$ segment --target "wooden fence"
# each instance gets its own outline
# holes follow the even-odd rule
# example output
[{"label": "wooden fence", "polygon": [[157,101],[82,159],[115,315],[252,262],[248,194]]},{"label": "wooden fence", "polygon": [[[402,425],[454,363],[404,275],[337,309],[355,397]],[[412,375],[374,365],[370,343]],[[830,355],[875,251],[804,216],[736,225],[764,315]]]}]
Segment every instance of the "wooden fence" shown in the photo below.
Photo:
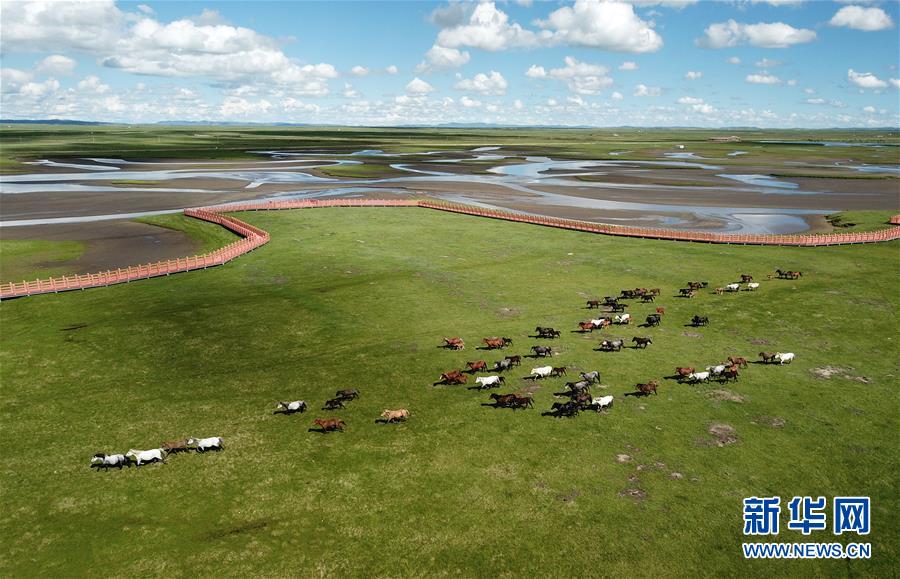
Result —
[{"label": "wooden fence", "polygon": [[[31,295],[105,286],[221,265],[269,242],[269,233],[226,214],[230,212],[335,207],[417,207],[490,218],[600,234],[668,240],[731,244],[813,246],[870,243],[900,239],[900,227],[892,227],[873,232],[824,234],[820,235],[760,235],[730,234],[619,226],[533,215],[433,200],[332,199],[328,200],[293,200],[237,203],[184,210],[185,215],[220,225],[239,235],[243,238],[210,253],[95,273],[0,284],[0,300]],[[891,224],[900,225],[900,214],[891,218]]]}]

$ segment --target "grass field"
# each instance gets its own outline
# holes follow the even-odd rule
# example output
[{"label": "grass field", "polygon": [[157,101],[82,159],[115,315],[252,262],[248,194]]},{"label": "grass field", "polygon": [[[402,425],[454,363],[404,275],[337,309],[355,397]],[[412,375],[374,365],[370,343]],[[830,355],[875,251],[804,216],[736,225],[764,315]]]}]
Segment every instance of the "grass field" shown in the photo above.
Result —
[{"label": "grass field", "polygon": [[67,262],[77,259],[84,252],[84,244],[76,241],[20,240],[1,240],[0,245],[0,281],[18,281],[35,277],[46,277],[69,274],[71,268]]},{"label": "grass field", "polygon": [[[898,243],[830,248],[737,247],[604,237],[411,209],[334,209],[238,214],[272,234],[271,243],[221,268],[99,289],[15,300],[1,304],[0,381],[2,525],[0,575],[339,576],[891,576],[898,566],[897,383]],[[488,395],[456,387],[431,387],[438,374],[479,358],[494,362],[502,355],[473,349],[482,336],[504,335],[516,341],[508,353],[527,353],[536,324],[564,329],[552,364],[602,372],[603,393],[617,396],[610,413],[561,420],[542,416],[565,379],[547,380],[535,394],[535,410],[514,411],[483,406]],[[868,561],[743,561],[741,499],[751,496],[828,496],[861,495],[873,497],[872,533],[866,537],[781,531],[778,541],[871,541],[874,555]],[[646,351],[596,352],[600,337],[569,332],[590,315],[583,302],[637,286],[663,288],[659,303],[630,308],[640,320],[658,304],[668,309],[662,327],[602,331],[617,337],[651,336],[655,342]],[[751,364],[737,384],[688,386],[665,380],[657,397],[622,397],[634,383],[669,375],[676,365],[707,366],[733,354],[754,357],[759,350],[796,352],[796,362],[784,367]],[[93,452],[120,452],[190,435],[225,437],[225,452],[171,457],[167,464],[99,474],[87,468]],[[363,393],[347,410],[290,416],[272,415],[276,401],[303,398],[316,408],[337,389],[352,387]],[[709,280],[711,287],[734,281],[743,272],[763,280],[759,291],[720,296],[704,293],[691,300],[672,297],[687,280]],[[346,419],[345,434],[307,433],[313,418],[332,415]],[[409,423],[385,426],[374,422],[382,409],[409,407]],[[438,348],[441,336],[464,336],[468,349],[455,353]],[[765,274],[777,268],[803,270],[803,279],[765,281]],[[709,429],[716,424],[732,428],[737,441],[719,446]],[[511,391],[534,364],[529,360],[507,378]],[[693,314],[709,315],[711,326],[697,329],[684,326]],[[839,370],[828,380],[812,372],[829,366]]]}]

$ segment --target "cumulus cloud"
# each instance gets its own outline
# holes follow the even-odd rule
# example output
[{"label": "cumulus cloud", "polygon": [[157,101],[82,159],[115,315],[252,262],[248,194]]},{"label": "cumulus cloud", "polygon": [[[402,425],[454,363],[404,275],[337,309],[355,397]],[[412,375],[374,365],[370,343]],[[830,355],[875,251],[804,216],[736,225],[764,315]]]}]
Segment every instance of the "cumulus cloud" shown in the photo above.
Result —
[{"label": "cumulus cloud", "polygon": [[522,110],[524,108],[524,104],[523,103],[520,99],[516,99],[513,104],[514,109],[518,110]]},{"label": "cumulus cloud", "polygon": [[770,68],[778,66],[783,63],[777,60],[767,58],[763,58],[755,63],[755,66],[761,68]]},{"label": "cumulus cloud", "polygon": [[872,7],[867,8],[859,6],[852,5],[840,8],[835,14],[829,22],[831,26],[842,27],[846,27],[857,30],[866,31],[875,31],[889,29],[893,27],[894,23],[888,14],[882,8]]},{"label": "cumulus cloud", "polygon": [[891,85],[895,88],[896,88],[900,89],[900,79],[892,78],[890,78],[889,81]]},{"label": "cumulus cloud", "polygon": [[778,84],[782,82],[778,77],[763,70],[761,73],[748,74],[745,79],[746,82],[756,84],[765,84],[769,85]]},{"label": "cumulus cloud", "polygon": [[397,66],[393,65],[390,65],[384,69],[387,74],[393,75],[398,74],[399,71]]},{"label": "cumulus cloud", "polygon": [[[167,22],[156,21],[151,11],[143,10],[133,13],[121,12],[112,0],[73,0],[49,2],[35,0],[4,3],[0,34],[0,48],[4,51],[80,51],[97,55],[103,66],[137,74],[170,77],[204,77],[213,82],[250,81],[281,84],[300,94],[322,96],[328,94],[328,80],[339,76],[331,64],[301,65],[286,55],[275,40],[248,28],[226,25],[216,11],[205,11],[199,16]],[[68,66],[63,60],[48,61],[47,66]]]},{"label": "cumulus cloud", "polygon": [[48,74],[67,75],[72,73],[77,64],[74,59],[61,55],[50,55],[39,62],[36,68],[37,73]]},{"label": "cumulus cloud", "polygon": [[446,19],[442,22],[450,25],[440,30],[435,44],[442,47],[455,48],[462,46],[467,46],[488,51],[497,51],[515,47],[537,46],[538,42],[537,35],[533,32],[522,28],[519,24],[510,22],[507,14],[496,7],[495,2],[482,2],[477,5],[466,20],[456,19],[460,15],[454,12],[453,19]]},{"label": "cumulus cloud", "polygon": [[449,48],[435,44],[426,52],[424,61],[417,66],[417,71],[422,72],[430,72],[436,70],[440,70],[457,68],[469,62],[470,58],[469,52],[460,50],[456,48]]},{"label": "cumulus cloud", "polygon": [[369,74],[369,70],[363,66],[357,65],[350,70],[352,75],[359,76],[365,76]]},{"label": "cumulus cloud", "polygon": [[453,86],[458,90],[462,90],[477,93],[485,96],[490,95],[498,96],[506,94],[508,83],[500,73],[492,70],[489,75],[480,72],[470,79],[462,79]]},{"label": "cumulus cloud", "polygon": [[[547,74],[539,67],[540,71],[536,70],[530,76],[539,77],[545,74],[551,78],[566,83],[569,90],[577,94],[587,95],[596,94],[613,84],[613,80],[606,74],[610,71],[607,67],[578,61],[570,56],[564,58],[565,67],[551,69]],[[533,68],[528,70],[530,74]]]},{"label": "cumulus cloud", "polygon": [[703,103],[705,99],[694,97],[689,97],[681,97],[676,101],[680,104],[690,105]]},{"label": "cumulus cloud", "polygon": [[876,111],[875,107],[874,107],[870,105],[870,106],[863,107],[863,111],[870,114],[875,113]]},{"label": "cumulus cloud", "polygon": [[546,70],[541,66],[536,65],[532,65],[525,73],[527,77],[532,78],[545,78],[547,75]]},{"label": "cumulus cloud", "polygon": [[816,39],[816,33],[808,29],[799,29],[782,22],[749,24],[740,23],[731,19],[726,22],[712,24],[705,29],[705,36],[696,40],[696,44],[703,47],[717,49],[737,46],[745,44],[766,48],[786,48],[793,45],[810,42]]},{"label": "cumulus cloud", "polygon": [[622,100],[624,97],[620,92],[616,91],[610,95],[613,100]]},{"label": "cumulus cloud", "polygon": [[342,92],[342,96],[346,98],[358,98],[360,95],[358,91],[354,89],[354,87],[349,83],[344,82],[344,88]]},{"label": "cumulus cloud", "polygon": [[464,95],[459,100],[460,104],[467,108],[477,108],[482,106],[481,102],[477,100]]},{"label": "cumulus cloud", "polygon": [[547,42],[590,47],[619,52],[642,53],[656,52],[663,46],[663,39],[653,28],[650,23],[639,18],[631,5],[619,2],[608,2],[597,0],[576,0],[575,5],[560,8],[548,15],[547,19],[536,22],[547,33],[541,37]]},{"label": "cumulus cloud", "polygon": [[814,105],[823,105],[827,103],[826,99],[820,98],[808,98],[803,100],[804,105],[805,104]]},{"label": "cumulus cloud", "polygon": [[634,90],[633,95],[637,97],[656,97],[661,95],[661,88],[657,87],[648,86],[643,84],[636,85]]},{"label": "cumulus cloud", "polygon": [[701,78],[703,74],[699,71],[689,71],[683,76],[687,80],[697,80]]},{"label": "cumulus cloud", "polygon": [[434,87],[425,81],[417,77],[416,77],[406,85],[405,89],[407,94],[415,96],[423,96],[435,90]]},{"label": "cumulus cloud", "polygon": [[78,90],[85,92],[101,94],[108,92],[110,89],[109,85],[103,84],[98,77],[94,75],[89,75],[79,82],[77,86]]},{"label": "cumulus cloud", "polygon": [[742,62],[740,58],[735,56],[731,56],[727,60],[728,63],[734,65],[740,65]]},{"label": "cumulus cloud", "polygon": [[627,71],[633,71],[638,69],[637,63],[630,61],[624,61],[618,68],[618,70]]},{"label": "cumulus cloud", "polygon": [[852,69],[848,69],[848,80],[857,86],[863,89],[879,89],[888,87],[888,83],[880,79],[873,74],[868,72],[862,73],[857,72]]}]

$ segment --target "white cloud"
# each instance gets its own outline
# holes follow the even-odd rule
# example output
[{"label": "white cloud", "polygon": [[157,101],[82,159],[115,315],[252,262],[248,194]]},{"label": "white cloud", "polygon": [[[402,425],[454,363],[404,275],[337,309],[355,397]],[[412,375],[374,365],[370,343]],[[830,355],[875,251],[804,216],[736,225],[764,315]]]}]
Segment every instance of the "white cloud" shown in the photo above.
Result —
[{"label": "white cloud", "polygon": [[518,110],[522,110],[524,108],[524,104],[523,103],[520,99],[516,99],[513,104],[514,109]]},{"label": "white cloud", "polygon": [[700,98],[692,97],[681,97],[676,101],[680,104],[691,105],[696,104],[700,104],[704,102],[704,99]]},{"label": "white cloud", "polygon": [[808,29],[799,29],[781,22],[769,23],[743,24],[731,19],[726,22],[712,24],[705,29],[705,37],[696,40],[697,45],[716,49],[737,46],[748,43],[754,46],[766,48],[786,48],[792,45],[810,42],[816,39],[816,33]]},{"label": "white cloud", "polygon": [[867,106],[862,109],[864,112],[869,113],[871,114],[876,112],[876,111],[875,107],[871,106]]},{"label": "white cloud", "polygon": [[792,87],[797,85],[798,83],[799,82],[795,79],[790,79],[786,81],[786,83],[787,85]]},{"label": "white cloud", "polygon": [[141,12],[145,14],[150,15],[154,14],[154,10],[149,6],[145,4],[139,4],[137,7]]},{"label": "white cloud", "polygon": [[633,95],[637,97],[656,97],[661,95],[661,89],[657,87],[648,86],[643,84],[637,84],[634,89]]},{"label": "white cloud", "polygon": [[797,5],[801,4],[807,0],[751,0],[752,4],[766,3],[773,6],[780,6]]},{"label": "white cloud", "polygon": [[422,72],[430,72],[436,70],[440,70],[457,68],[469,62],[470,58],[469,52],[460,50],[456,48],[449,48],[435,44],[425,54],[425,60],[417,66],[417,71]]},{"label": "white cloud", "polygon": [[552,69],[546,74],[551,78],[564,82],[572,92],[585,95],[596,94],[613,84],[613,80],[606,74],[610,71],[607,67],[578,61],[572,57],[568,56],[564,59],[565,67]]},{"label": "white cloud", "polygon": [[77,65],[76,61],[71,58],[61,55],[50,55],[43,59],[36,67],[36,72],[43,74],[57,74],[66,75],[71,74]]},{"label": "white cloud", "polygon": [[637,63],[630,61],[624,61],[618,68],[618,70],[627,71],[633,71],[638,69]]},{"label": "white cloud", "polygon": [[264,99],[256,101],[252,101],[238,97],[226,97],[219,108],[219,112],[224,118],[239,117],[256,117],[267,112],[272,108],[272,104],[268,100]]},{"label": "white cloud", "polygon": [[613,100],[622,100],[624,97],[620,92],[616,91],[610,95]]},{"label": "white cloud", "polygon": [[633,6],[619,2],[608,2],[597,0],[576,0],[574,5],[563,7],[551,13],[546,20],[540,20],[536,23],[549,34],[542,36],[547,42],[590,47],[619,52],[642,53],[656,52],[663,46],[663,40],[650,23],[641,19],[635,14]]},{"label": "white cloud", "polygon": [[489,51],[497,51],[515,47],[536,46],[539,42],[534,32],[525,29],[516,23],[510,23],[508,15],[496,7],[495,2],[482,2],[477,5],[469,16],[468,21],[460,22],[452,26],[444,28],[438,33],[436,45],[449,48],[457,48],[461,46],[467,46]]},{"label": "white cloud", "polygon": [[783,63],[777,60],[767,58],[763,58],[755,63],[755,66],[761,68],[770,68],[778,66]]},{"label": "white cloud", "polygon": [[815,89],[809,88],[804,88],[803,91],[806,94],[811,95],[816,93]]},{"label": "white cloud", "polygon": [[12,68],[2,68],[0,71],[0,90],[5,94],[11,94],[18,93],[21,87],[30,81],[33,77],[32,73]]},{"label": "white cloud", "polygon": [[356,76],[365,76],[369,74],[369,70],[363,66],[357,65],[351,69],[351,73]]},{"label": "white cloud", "polygon": [[581,96],[576,95],[574,96],[569,96],[566,98],[567,102],[571,104],[579,107],[583,107],[587,104]]},{"label": "white cloud", "polygon": [[546,70],[541,66],[536,65],[532,65],[525,73],[527,77],[532,78],[545,78],[547,75]]},{"label": "white cloud", "polygon": [[900,89],[900,79],[892,78],[890,78],[889,81],[891,85],[895,88],[896,88]]},{"label": "white cloud", "polygon": [[852,69],[848,69],[848,80],[859,87],[865,89],[875,89],[886,88],[888,84],[873,74],[868,72],[864,73],[858,73]]},{"label": "white cloud", "polygon": [[853,29],[865,31],[875,31],[888,29],[893,27],[894,23],[888,14],[880,8],[874,7],[869,8],[858,6],[845,6],[838,10],[829,22],[831,26],[846,27]]},{"label": "white cloud", "polygon": [[84,50],[92,51],[111,48],[118,40],[126,15],[116,7],[114,0],[98,0],[77,2],[31,2],[19,1],[2,3],[3,16],[0,21],[0,50],[5,53],[13,51],[45,51]]},{"label": "white cloud", "polygon": [[342,96],[346,98],[358,98],[360,95],[360,93],[354,89],[354,87],[350,83],[344,82],[344,89],[342,92]]},{"label": "white cloud", "polygon": [[417,77],[416,77],[406,85],[405,90],[409,95],[422,96],[434,91],[434,87],[425,81]]},{"label": "white cloud", "polygon": [[730,64],[736,65],[740,65],[742,62],[740,58],[735,56],[733,56],[728,58],[727,62]]},{"label": "white cloud", "polygon": [[827,103],[826,99],[820,98],[809,98],[803,100],[803,103],[813,105],[823,105]]},{"label": "white cloud", "polygon": [[459,100],[460,104],[467,108],[477,108],[482,106],[481,102],[464,95]]},{"label": "white cloud", "polygon": [[655,6],[661,6],[679,9],[689,5],[696,4],[700,0],[622,0],[635,5],[644,7]]},{"label": "white cloud", "polygon": [[85,92],[101,94],[108,92],[110,89],[109,85],[104,84],[96,75],[91,75],[86,77],[76,85],[80,91]]},{"label": "white cloud", "polygon": [[555,98],[551,98],[547,99],[547,105],[551,107],[555,107],[559,104],[558,103]]},{"label": "white cloud", "polygon": [[54,93],[59,90],[60,84],[57,80],[52,78],[39,83],[35,82],[27,82],[19,87],[18,93],[24,97],[39,98],[49,94]]},{"label": "white cloud", "polygon": [[687,80],[697,80],[701,78],[703,74],[702,72],[698,71],[689,71],[683,76]]},{"label": "white cloud", "polygon": [[500,73],[492,70],[489,75],[482,73],[478,73],[471,79],[462,79],[453,86],[458,90],[476,92],[482,95],[493,95],[498,96],[506,94],[508,83]]},{"label": "white cloud", "polygon": [[318,113],[321,109],[318,105],[310,103],[306,103],[300,100],[289,97],[282,100],[281,105],[282,109],[287,112],[295,112],[293,111]]},{"label": "white cloud", "polygon": [[748,74],[745,79],[747,83],[760,84],[769,84],[767,85],[780,84],[782,81],[778,77],[763,70],[761,73]]}]

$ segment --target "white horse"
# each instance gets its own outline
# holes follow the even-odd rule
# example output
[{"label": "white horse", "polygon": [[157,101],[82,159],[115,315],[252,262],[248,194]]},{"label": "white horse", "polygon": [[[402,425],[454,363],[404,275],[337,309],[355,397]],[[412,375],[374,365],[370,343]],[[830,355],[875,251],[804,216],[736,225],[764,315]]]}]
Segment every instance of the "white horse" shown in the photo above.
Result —
[{"label": "white horse", "polygon": [[96,453],[91,460],[91,467],[95,468],[107,470],[112,467],[115,467],[121,470],[122,466],[130,466],[130,460],[124,455],[120,454],[108,455],[101,453]]},{"label": "white horse", "polygon": [[615,396],[609,395],[601,397],[596,397],[592,398],[591,406],[598,412],[612,407]]},{"label": "white horse", "polygon": [[490,376],[479,377],[474,381],[482,388],[488,388],[494,386],[498,386],[505,381],[501,376],[495,375]]},{"label": "white horse", "polygon": [[723,365],[719,365],[706,367],[706,370],[715,376],[721,375],[726,369],[726,365],[722,364]]},{"label": "white horse", "polygon": [[756,282],[752,282],[747,284],[747,291],[753,291],[757,289],[760,285],[760,283]]},{"label": "white horse", "polygon": [[725,286],[725,289],[730,292],[735,292],[739,291],[740,287],[740,284],[736,283],[732,283]]},{"label": "white horse", "polygon": [[187,444],[190,445],[196,445],[196,450],[199,452],[204,452],[210,450],[224,450],[223,439],[219,437],[202,438],[202,439],[192,438],[188,439]]},{"label": "white horse", "polygon": [[533,379],[540,379],[549,377],[552,371],[552,366],[543,366],[545,367],[532,368],[530,377]]},{"label": "white horse", "polygon": [[709,382],[710,374],[709,370],[704,372],[698,372],[692,373],[687,376],[687,381],[695,383],[703,381]]},{"label": "white horse", "polygon": [[631,315],[627,313],[622,314],[614,316],[614,322],[617,324],[629,324],[631,320]]},{"label": "white horse", "polygon": [[134,458],[138,467],[145,463],[160,462],[165,463],[165,451],[160,448],[149,450],[140,450],[130,449],[125,455],[125,457]]},{"label": "white horse", "polygon": [[790,352],[786,353],[779,353],[781,352],[775,354],[775,360],[779,362],[780,366],[786,363],[791,363],[795,356],[795,354]]},{"label": "white horse", "polygon": [[276,407],[276,411],[281,410],[288,414],[299,412],[305,412],[307,408],[306,402],[302,400],[296,400],[298,401],[286,402],[279,402]]}]

